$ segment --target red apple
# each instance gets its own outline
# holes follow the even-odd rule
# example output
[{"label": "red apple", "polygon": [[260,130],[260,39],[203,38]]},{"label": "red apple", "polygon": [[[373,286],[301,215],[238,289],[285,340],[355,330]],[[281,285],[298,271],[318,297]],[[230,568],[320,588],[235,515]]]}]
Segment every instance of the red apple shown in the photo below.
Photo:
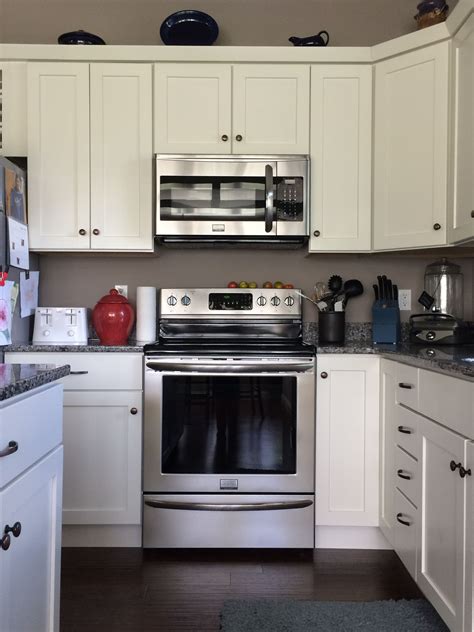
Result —
[{"label": "red apple", "polygon": [[227,287],[230,288],[236,288],[238,287],[238,283],[234,281],[232,281],[228,283]]}]

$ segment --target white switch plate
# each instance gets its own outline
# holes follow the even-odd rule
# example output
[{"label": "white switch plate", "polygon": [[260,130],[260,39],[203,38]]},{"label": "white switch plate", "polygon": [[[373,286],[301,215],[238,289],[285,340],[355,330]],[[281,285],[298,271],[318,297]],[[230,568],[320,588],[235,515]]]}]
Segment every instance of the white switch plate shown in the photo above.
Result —
[{"label": "white switch plate", "polygon": [[400,289],[398,294],[399,308],[402,311],[411,311],[411,289]]},{"label": "white switch plate", "polygon": [[115,285],[115,288],[119,293],[120,294],[126,298],[128,298],[128,286],[126,285]]}]

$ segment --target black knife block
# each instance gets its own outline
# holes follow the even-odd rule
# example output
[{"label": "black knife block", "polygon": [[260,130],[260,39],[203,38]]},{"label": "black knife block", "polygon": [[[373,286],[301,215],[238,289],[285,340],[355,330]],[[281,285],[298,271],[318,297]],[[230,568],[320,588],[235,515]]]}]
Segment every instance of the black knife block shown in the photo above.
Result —
[{"label": "black knife block", "polygon": [[373,344],[398,344],[400,341],[400,312],[397,300],[393,300],[379,299],[374,302],[372,309],[372,338]]}]

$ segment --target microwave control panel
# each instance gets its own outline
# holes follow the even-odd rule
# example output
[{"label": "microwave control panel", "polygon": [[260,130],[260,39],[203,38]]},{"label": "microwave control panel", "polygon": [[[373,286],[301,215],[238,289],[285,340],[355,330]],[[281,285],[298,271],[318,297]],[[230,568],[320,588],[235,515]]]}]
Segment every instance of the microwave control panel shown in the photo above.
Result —
[{"label": "microwave control panel", "polygon": [[304,180],[300,177],[282,177],[276,179],[276,199],[275,203],[277,220],[282,221],[302,221],[303,217],[303,186]]}]

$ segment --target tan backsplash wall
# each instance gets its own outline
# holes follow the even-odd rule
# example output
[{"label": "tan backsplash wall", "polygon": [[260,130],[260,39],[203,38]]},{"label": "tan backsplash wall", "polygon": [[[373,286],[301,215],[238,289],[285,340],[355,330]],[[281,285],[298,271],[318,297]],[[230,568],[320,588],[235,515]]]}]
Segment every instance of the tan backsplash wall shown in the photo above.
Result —
[{"label": "tan backsplash wall", "polygon": [[[56,43],[58,34],[78,29],[82,29],[101,35],[108,44],[161,44],[159,29],[162,22],[169,14],[182,9],[199,9],[212,15],[219,24],[220,32],[216,45],[250,45],[289,46],[288,37],[313,35],[323,29],[330,33],[330,46],[362,46],[375,44],[417,30],[413,17],[416,11],[417,0],[188,0],[184,3],[178,0],[0,0],[0,40],[6,43]],[[449,1],[452,10],[457,1]]]},{"label": "tan backsplash wall", "polygon": [[[350,301],[347,308],[347,321],[362,322],[371,320],[371,307],[374,297],[372,286],[378,274],[385,274],[402,289],[411,289],[413,313],[419,312],[416,300],[422,290],[425,266],[438,258],[432,254],[416,255],[411,253],[360,255],[307,255],[304,250],[289,251],[251,250],[187,250],[161,249],[158,257],[142,256],[63,255],[57,254],[40,256],[41,283],[40,288],[40,301],[42,306],[80,306],[93,307],[99,298],[117,283],[129,285],[129,299],[135,304],[136,287],[140,285],[162,287],[225,287],[229,281],[252,280],[261,285],[265,280],[290,282],[308,294],[312,294],[314,283],[319,280],[326,280],[332,274],[340,274],[344,280],[357,277],[364,284],[365,294]],[[450,255],[450,259],[460,264],[464,275],[465,301],[465,319],[473,319],[473,258],[458,258]],[[309,303],[305,303],[305,320],[316,320],[316,309]],[[402,319],[406,321],[411,312],[402,312]]]}]

